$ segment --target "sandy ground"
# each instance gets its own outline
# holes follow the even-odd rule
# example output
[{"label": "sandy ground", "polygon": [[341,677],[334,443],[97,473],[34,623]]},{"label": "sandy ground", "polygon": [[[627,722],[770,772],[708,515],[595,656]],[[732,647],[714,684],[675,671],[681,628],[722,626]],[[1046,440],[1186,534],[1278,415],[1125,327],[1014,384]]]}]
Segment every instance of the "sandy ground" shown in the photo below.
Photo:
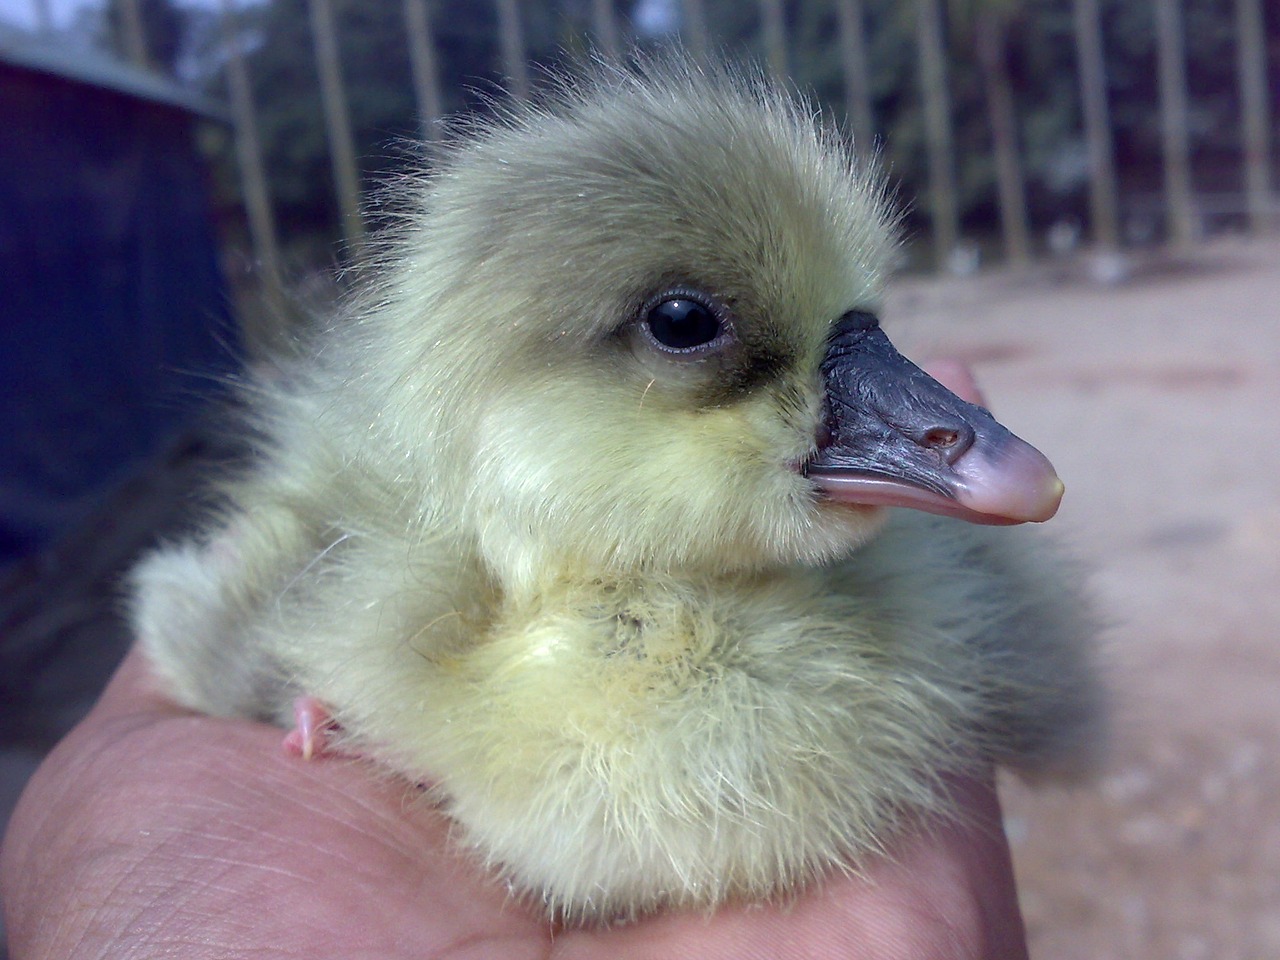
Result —
[{"label": "sandy ground", "polygon": [[1280,411],[1280,242],[1218,242],[1181,258],[1146,260],[1130,282],[1115,288],[1095,287],[1048,268],[1020,277],[997,273],[972,280],[901,284],[886,324],[908,352],[969,358],[999,418],[1050,454],[1068,486],[1063,508],[1051,526],[1091,567],[1093,591],[1106,622],[1104,660],[1113,692],[1115,733],[1109,761],[1096,781],[1077,788],[1030,790],[1015,781],[1003,785],[1007,817],[1034,959],[1273,960],[1280,957],[1280,444],[1274,436]]},{"label": "sandy ground", "polygon": [[[1069,488],[1061,514],[1050,526],[1091,568],[1093,592],[1106,623],[1105,662],[1115,701],[1115,734],[1109,761],[1096,779],[1079,787],[1030,789],[1011,780],[1002,787],[1034,960],[1276,960],[1280,953],[1280,606],[1280,241],[1218,241],[1179,258],[1139,258],[1130,281],[1110,288],[1089,283],[1077,262],[965,279],[902,281],[894,289],[885,324],[902,349],[915,357],[956,356],[972,362],[999,418],[1051,455]],[[60,552],[0,584],[0,619],[8,646],[39,667],[23,688],[28,705],[20,744],[0,743],[0,801],[28,771],[41,739],[84,706],[124,642],[112,590],[117,571],[158,526],[180,517],[191,457],[184,453],[158,477],[137,482]]]}]

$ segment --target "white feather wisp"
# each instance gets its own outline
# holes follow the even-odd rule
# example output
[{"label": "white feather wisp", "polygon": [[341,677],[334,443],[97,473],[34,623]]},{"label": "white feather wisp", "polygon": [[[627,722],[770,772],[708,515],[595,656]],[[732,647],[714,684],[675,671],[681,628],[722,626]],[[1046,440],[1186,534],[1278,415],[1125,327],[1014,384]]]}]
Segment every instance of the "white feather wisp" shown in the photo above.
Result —
[{"label": "white feather wisp", "polygon": [[[808,107],[760,80],[653,63],[636,72],[607,69],[555,86],[542,100],[464,129],[431,172],[399,186],[410,207],[359,296],[250,393],[257,459],[220,490],[221,506],[200,535],[153,553],[134,572],[134,621],[144,649],[178,700],[200,711],[289,722],[292,697],[306,693],[328,704],[353,749],[421,783],[456,822],[459,842],[555,917],[610,923],[666,907],[711,907],[728,899],[777,897],[884,852],[905,824],[948,812],[943,777],[1001,761],[1033,772],[1073,758],[1088,742],[1097,707],[1081,605],[1070,576],[1031,532],[827,503],[794,466],[813,451],[823,403],[819,367],[833,320],[851,309],[876,310],[894,237],[881,183]],[[636,333],[637,317],[657,291],[710,289],[731,314],[736,351],[692,362],[658,354]]]}]

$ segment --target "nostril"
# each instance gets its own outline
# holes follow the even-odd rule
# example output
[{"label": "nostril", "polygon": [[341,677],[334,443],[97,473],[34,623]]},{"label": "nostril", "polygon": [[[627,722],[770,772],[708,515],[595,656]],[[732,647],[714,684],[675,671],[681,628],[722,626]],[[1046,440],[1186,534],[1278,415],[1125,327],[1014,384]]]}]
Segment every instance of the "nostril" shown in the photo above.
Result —
[{"label": "nostril", "polygon": [[920,431],[916,436],[916,441],[921,447],[934,451],[949,464],[955,463],[974,442],[974,432],[968,425],[959,423],[930,426]]},{"label": "nostril", "polygon": [[946,428],[936,428],[926,432],[923,438],[923,445],[932,448],[948,448],[954,446],[960,439],[958,431]]}]

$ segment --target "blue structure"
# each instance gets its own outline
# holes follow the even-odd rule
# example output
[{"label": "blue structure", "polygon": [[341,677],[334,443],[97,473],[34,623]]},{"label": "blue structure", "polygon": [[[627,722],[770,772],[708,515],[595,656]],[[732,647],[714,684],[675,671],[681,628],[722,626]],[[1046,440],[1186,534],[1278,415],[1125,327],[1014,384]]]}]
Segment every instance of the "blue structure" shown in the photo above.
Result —
[{"label": "blue structure", "polygon": [[0,565],[46,545],[92,508],[102,494],[176,435],[202,398],[215,390],[217,375],[234,367],[234,332],[218,263],[205,166],[194,145],[197,123],[224,122],[214,107],[155,75],[92,52],[12,31],[0,33],[0,367]]}]

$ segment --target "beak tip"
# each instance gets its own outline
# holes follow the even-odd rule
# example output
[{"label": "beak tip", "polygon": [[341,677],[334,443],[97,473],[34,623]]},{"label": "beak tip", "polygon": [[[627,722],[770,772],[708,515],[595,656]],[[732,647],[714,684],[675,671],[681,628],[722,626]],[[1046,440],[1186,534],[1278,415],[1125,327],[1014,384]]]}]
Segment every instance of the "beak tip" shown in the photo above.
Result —
[{"label": "beak tip", "polygon": [[1035,448],[1010,435],[995,456],[976,456],[961,465],[962,483],[957,498],[962,505],[977,516],[970,517],[976,522],[1007,524],[1048,521],[1057,513],[1065,490],[1065,485],[1048,460]]},{"label": "beak tip", "polygon": [[1049,485],[1049,489],[1045,498],[1045,508],[1043,520],[1051,519],[1058,511],[1065,492],[1065,484],[1055,473]]},{"label": "beak tip", "polygon": [[1052,501],[1052,510],[1050,516],[1057,512],[1058,508],[1065,493],[1065,484],[1055,473],[1051,487],[1051,492],[1048,499]]}]

